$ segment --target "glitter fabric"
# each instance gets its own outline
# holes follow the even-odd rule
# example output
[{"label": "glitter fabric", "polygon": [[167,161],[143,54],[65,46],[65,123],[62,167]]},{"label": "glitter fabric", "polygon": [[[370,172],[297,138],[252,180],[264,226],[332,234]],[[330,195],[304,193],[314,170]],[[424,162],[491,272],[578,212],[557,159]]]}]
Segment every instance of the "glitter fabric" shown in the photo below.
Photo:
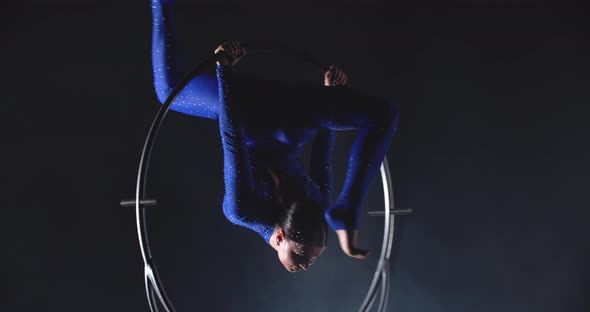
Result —
[{"label": "glitter fabric", "polygon": [[[318,85],[270,80],[241,74],[231,67],[217,65],[217,71],[201,75],[192,80],[175,100],[171,108],[175,111],[195,116],[218,120],[223,152],[225,193],[222,210],[231,223],[254,230],[268,243],[274,229],[273,217],[276,207],[274,196],[274,183],[267,169],[279,172],[296,182],[306,196],[318,201],[324,210],[327,222],[334,229],[357,229],[360,217],[361,205],[370,183],[377,173],[396,130],[398,118],[397,110],[385,100],[345,87],[326,87]],[[153,41],[152,54],[155,90],[160,101],[164,102],[173,87],[181,78],[181,57],[177,55],[172,12],[172,5],[153,0]],[[347,174],[341,191],[333,206],[330,199],[332,186],[331,168],[336,131],[357,129],[357,136],[350,149]],[[309,174],[301,164],[300,155],[304,145],[313,141]]]},{"label": "glitter fabric", "polygon": [[[152,59],[154,84],[158,100],[163,103],[172,90],[180,81],[184,72],[183,60],[177,47],[178,43],[176,38],[175,23],[173,12],[174,6],[171,0],[152,0]],[[217,119],[217,80],[214,71],[200,75],[192,80],[177,96],[170,109],[177,112],[212,119]]]}]

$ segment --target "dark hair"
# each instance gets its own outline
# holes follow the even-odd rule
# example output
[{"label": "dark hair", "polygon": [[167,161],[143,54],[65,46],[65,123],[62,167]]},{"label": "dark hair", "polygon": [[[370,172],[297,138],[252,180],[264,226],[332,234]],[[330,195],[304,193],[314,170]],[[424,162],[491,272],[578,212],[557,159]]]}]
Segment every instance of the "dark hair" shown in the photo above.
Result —
[{"label": "dark hair", "polygon": [[298,243],[311,244],[325,246],[327,242],[328,229],[323,210],[318,202],[305,196],[305,186],[302,180],[296,179],[288,178],[281,181],[282,183],[280,192],[282,200],[279,204],[280,205],[276,220],[276,224],[285,232],[285,237]]},{"label": "dark hair", "polygon": [[275,212],[275,224],[284,231],[286,238],[298,243],[325,246],[328,240],[328,224],[325,217],[322,208],[318,202],[308,197],[307,192],[309,177],[303,176],[287,176],[278,171],[275,176],[280,180],[279,186],[275,189],[277,197],[277,202],[278,206]]}]

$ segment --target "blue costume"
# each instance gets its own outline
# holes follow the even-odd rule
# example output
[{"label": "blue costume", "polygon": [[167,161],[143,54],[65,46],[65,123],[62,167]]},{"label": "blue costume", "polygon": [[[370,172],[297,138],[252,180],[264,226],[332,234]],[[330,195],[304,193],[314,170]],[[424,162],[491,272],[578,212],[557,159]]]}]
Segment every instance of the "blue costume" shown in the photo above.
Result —
[{"label": "blue costume", "polygon": [[[215,72],[203,74],[193,79],[177,97],[171,107],[173,111],[205,118],[218,120],[223,149],[225,194],[223,204],[224,214],[231,223],[254,230],[268,243],[274,230],[273,216],[276,208],[275,185],[268,168],[299,186],[305,196],[316,200],[324,210],[327,222],[333,230],[357,228],[360,216],[361,205],[370,183],[377,173],[396,130],[398,117],[397,110],[385,100],[352,90],[347,87],[328,87],[317,85],[269,80],[241,74],[230,67],[218,65]],[[153,25],[152,56],[155,88],[159,100],[163,103],[183,75],[181,60],[177,54],[173,13],[173,5],[165,1],[152,0]],[[332,186],[331,167],[336,130],[358,129],[357,136],[350,149],[347,175],[342,190],[333,206],[330,199]],[[313,141],[309,175],[302,165],[299,156],[305,144]]]}]

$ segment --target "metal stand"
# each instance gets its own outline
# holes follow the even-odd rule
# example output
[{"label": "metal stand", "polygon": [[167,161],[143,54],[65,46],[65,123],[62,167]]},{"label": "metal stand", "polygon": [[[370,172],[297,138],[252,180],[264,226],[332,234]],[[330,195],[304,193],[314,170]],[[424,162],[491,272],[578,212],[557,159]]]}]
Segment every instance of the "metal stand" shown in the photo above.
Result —
[{"label": "metal stand", "polygon": [[384,198],[384,211],[371,211],[367,214],[371,216],[384,216],[384,227],[382,247],[376,271],[366,296],[358,312],[366,312],[370,310],[374,303],[377,295],[377,290],[379,287],[379,281],[381,281],[381,290],[379,294],[380,299],[377,311],[382,312],[386,310],[389,298],[390,276],[390,272],[389,261],[392,249],[394,234],[394,227],[395,215],[404,215],[412,213],[412,209],[399,210],[391,209],[394,205],[394,192],[387,158],[385,157],[380,169]]}]

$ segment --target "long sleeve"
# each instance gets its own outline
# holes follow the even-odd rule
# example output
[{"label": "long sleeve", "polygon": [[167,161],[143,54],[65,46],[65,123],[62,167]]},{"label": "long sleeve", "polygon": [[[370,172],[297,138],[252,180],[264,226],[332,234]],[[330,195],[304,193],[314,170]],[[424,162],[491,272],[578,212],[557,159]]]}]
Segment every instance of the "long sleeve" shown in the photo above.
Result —
[{"label": "long sleeve", "polygon": [[[174,5],[171,1],[159,0],[151,0],[152,12],[152,63],[155,89],[158,100],[163,104],[174,88],[182,80],[184,73],[184,65],[176,34],[174,12]],[[172,105],[171,110],[186,114],[213,119],[217,118],[218,97],[216,76],[214,70],[200,75],[190,81],[177,97]]]},{"label": "long sleeve", "polygon": [[249,154],[246,144],[246,135],[240,119],[240,112],[236,109],[239,104],[235,102],[231,95],[232,86],[231,69],[218,65],[217,75],[220,83],[219,90],[220,105],[219,110],[219,126],[223,151],[223,159],[225,192],[223,204],[223,211],[228,220],[234,224],[248,228],[258,233],[267,243],[275,227],[264,212],[255,194],[255,186]]},{"label": "long sleeve", "polygon": [[331,205],[331,201],[333,184],[332,171],[332,164],[335,144],[336,132],[329,129],[320,128],[315,137],[313,142],[310,163],[310,175],[317,184],[320,190],[322,197],[322,209],[327,210]]},{"label": "long sleeve", "polygon": [[326,213],[326,218],[331,227],[335,230],[346,229],[357,229],[360,218],[362,203],[368,191],[370,184],[374,179],[386,154],[397,127],[399,115],[396,110],[391,107],[390,111],[383,114],[384,118],[373,127],[363,127],[358,129],[357,135],[350,149],[347,174],[342,189],[335,204]]},{"label": "long sleeve", "polygon": [[322,103],[334,103],[330,105],[313,107],[314,112],[311,118],[322,120],[322,128],[337,130],[357,129],[356,137],[349,150],[348,168],[342,188],[336,199],[334,204],[329,207],[325,214],[327,221],[333,230],[348,229],[357,229],[359,224],[363,201],[374,178],[378,173],[382,162],[392,141],[398,125],[399,114],[396,108],[384,98],[375,97],[344,88],[326,90],[318,101]]}]

